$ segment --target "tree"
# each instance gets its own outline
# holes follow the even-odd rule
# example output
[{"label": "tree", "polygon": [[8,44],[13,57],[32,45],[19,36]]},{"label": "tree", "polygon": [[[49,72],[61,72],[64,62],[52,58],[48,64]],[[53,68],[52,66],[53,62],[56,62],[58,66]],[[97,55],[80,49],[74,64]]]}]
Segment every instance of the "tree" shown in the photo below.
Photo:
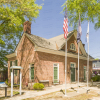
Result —
[{"label": "tree", "polygon": [[96,29],[100,28],[100,0],[68,0],[61,6],[65,6],[64,7],[63,11],[65,11],[66,4],[67,4],[68,16],[69,25],[72,26],[73,24],[75,29],[78,23],[79,17],[79,12],[81,17],[81,22],[88,20],[93,23],[95,24],[95,29]]},{"label": "tree", "polygon": [[7,59],[6,57],[5,59],[5,55],[10,53],[14,52],[14,50],[17,44],[21,37],[23,29],[23,24],[25,21],[26,20],[32,21],[39,16],[39,10],[42,9],[42,5],[39,5],[35,3],[35,0],[0,0],[0,67],[5,65],[4,64],[6,63]]}]

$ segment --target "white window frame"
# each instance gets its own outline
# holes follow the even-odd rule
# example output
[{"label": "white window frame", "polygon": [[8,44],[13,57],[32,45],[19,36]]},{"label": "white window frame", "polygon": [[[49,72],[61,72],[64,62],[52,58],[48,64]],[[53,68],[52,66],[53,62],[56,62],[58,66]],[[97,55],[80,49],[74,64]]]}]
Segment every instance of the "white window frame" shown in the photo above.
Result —
[{"label": "white window frame", "polygon": [[[54,82],[54,67],[57,67],[58,69],[58,83],[59,85],[59,63],[54,63],[53,66],[53,82]],[[57,66],[54,66],[54,64],[57,64]],[[54,84],[58,84],[57,83],[52,83]]]},{"label": "white window frame", "polygon": [[[72,50],[77,51],[76,50],[76,48],[74,43],[73,43],[71,43],[70,46],[70,50]],[[73,44],[73,49],[72,48],[72,44]],[[74,49],[75,46],[75,50]]]},{"label": "white window frame", "polygon": [[[75,69],[75,82],[76,82],[76,63],[74,62],[70,62],[70,68],[72,63],[73,64],[75,65],[74,67]],[[71,69],[70,71],[70,83],[71,81]]]}]

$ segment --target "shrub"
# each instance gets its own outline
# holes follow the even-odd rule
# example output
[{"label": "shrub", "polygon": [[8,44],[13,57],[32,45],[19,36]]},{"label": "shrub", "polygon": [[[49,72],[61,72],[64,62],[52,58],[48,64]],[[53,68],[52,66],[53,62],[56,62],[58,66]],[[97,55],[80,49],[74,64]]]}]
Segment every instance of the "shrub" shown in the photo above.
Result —
[{"label": "shrub", "polygon": [[8,79],[7,80],[6,78],[5,83],[8,84]]},{"label": "shrub", "polygon": [[38,90],[42,90],[44,87],[45,86],[41,83],[36,83],[33,85],[33,89]]},{"label": "shrub", "polygon": [[12,83],[8,83],[8,79],[7,78],[5,82],[10,88],[11,84]]},{"label": "shrub", "polygon": [[100,81],[100,76],[97,75],[91,78],[94,82],[99,81]]}]

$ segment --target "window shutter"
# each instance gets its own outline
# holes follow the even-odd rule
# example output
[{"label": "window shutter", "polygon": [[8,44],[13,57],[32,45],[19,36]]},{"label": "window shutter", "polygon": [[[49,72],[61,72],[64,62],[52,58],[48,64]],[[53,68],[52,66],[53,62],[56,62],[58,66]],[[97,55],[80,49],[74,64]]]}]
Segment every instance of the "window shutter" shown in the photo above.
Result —
[{"label": "window shutter", "polygon": [[57,67],[54,67],[54,79],[57,79]]},{"label": "window shutter", "polygon": [[[10,61],[10,68],[12,65],[12,61]],[[11,76],[12,69],[10,69],[10,74]]]},{"label": "window shutter", "polygon": [[[17,60],[15,60],[15,66],[17,66]],[[17,70],[15,70],[15,74],[17,77]]]},{"label": "window shutter", "polygon": [[58,68],[56,67],[54,67],[54,83],[57,83],[58,81]]},{"label": "window shutter", "polygon": [[17,66],[17,60],[15,60],[15,66]]},{"label": "window shutter", "polygon": [[10,61],[10,68],[12,65],[12,61]]},{"label": "window shutter", "polygon": [[34,79],[34,67],[31,67],[31,79]]}]

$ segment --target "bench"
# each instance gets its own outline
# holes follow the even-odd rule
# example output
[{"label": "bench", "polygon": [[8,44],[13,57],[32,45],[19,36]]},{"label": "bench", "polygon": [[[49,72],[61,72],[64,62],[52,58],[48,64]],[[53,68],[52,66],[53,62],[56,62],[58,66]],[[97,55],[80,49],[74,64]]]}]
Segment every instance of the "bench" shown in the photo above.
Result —
[{"label": "bench", "polygon": [[7,97],[7,88],[8,86],[4,83],[2,84],[0,84],[0,88],[5,88],[5,97]]},{"label": "bench", "polygon": [[47,83],[49,87],[49,80],[40,80],[39,83]]}]

